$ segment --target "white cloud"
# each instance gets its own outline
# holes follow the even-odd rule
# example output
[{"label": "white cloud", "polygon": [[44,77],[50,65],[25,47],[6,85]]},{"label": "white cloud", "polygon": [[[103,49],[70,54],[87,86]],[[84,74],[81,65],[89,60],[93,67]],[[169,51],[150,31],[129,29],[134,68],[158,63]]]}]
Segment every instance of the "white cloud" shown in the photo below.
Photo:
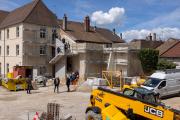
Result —
[{"label": "white cloud", "polygon": [[19,3],[18,5],[16,1],[8,0],[0,0],[0,10],[5,10],[9,11],[14,9],[18,7],[19,5]]},{"label": "white cloud", "polygon": [[180,23],[179,20],[180,22],[180,17],[179,12],[180,14],[180,8],[178,8],[176,9],[171,12],[164,15],[161,15],[151,20],[147,21],[144,22],[139,24],[134,27],[136,29],[138,29],[149,28],[147,29],[152,28],[150,29],[157,27],[157,26],[162,28],[167,27],[180,27]]},{"label": "white cloud", "polygon": [[124,8],[114,7],[112,8],[107,12],[99,11],[97,11],[93,12],[91,16],[91,20],[97,24],[100,25],[114,24],[113,23],[119,24],[121,21],[124,15],[125,11],[125,10]]},{"label": "white cloud", "polygon": [[123,38],[128,41],[135,39],[143,39],[151,33],[156,33],[157,35],[157,39],[165,40],[169,38],[180,38],[180,29],[178,28],[174,28],[166,27],[164,28],[157,28],[149,30],[147,29],[135,30],[131,30],[123,32]]}]

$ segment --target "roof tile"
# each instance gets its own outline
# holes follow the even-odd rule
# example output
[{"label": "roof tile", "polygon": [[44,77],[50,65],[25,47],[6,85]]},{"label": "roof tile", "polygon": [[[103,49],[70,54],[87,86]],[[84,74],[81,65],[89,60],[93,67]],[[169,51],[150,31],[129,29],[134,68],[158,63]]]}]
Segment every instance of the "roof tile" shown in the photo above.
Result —
[{"label": "roof tile", "polygon": [[[84,29],[83,23],[79,22],[72,21],[68,21],[67,24],[67,30],[64,32],[74,37],[75,38],[74,41],[77,42],[85,42],[102,43],[124,43],[124,40],[120,39],[119,35],[113,34],[113,32],[107,29],[102,28],[98,28],[98,26],[95,31],[94,29],[91,25],[90,30],[91,31],[87,32]],[[62,25],[62,20],[59,20],[59,23],[61,27]]]}]

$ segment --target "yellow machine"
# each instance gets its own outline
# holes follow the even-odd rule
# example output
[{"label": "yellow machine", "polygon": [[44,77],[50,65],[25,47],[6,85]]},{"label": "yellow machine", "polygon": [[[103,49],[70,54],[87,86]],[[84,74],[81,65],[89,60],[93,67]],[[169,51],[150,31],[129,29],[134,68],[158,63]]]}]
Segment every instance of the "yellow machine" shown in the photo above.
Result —
[{"label": "yellow machine", "polygon": [[130,88],[126,88],[122,93],[118,92],[111,91],[110,89],[99,88],[96,90],[92,91],[92,93],[90,99],[90,104],[88,108],[86,110],[86,120],[180,120],[180,111],[169,108],[164,105],[158,101],[158,96],[156,95],[152,92],[143,88],[133,88],[135,89]]},{"label": "yellow machine", "polygon": [[2,80],[2,85],[7,88],[7,89],[11,91],[24,90],[26,89],[26,79],[24,78],[19,79],[15,79],[11,78],[13,79]]},{"label": "yellow machine", "polygon": [[32,67],[30,66],[14,66],[13,71],[12,73],[8,73],[6,77],[7,78],[2,79],[2,86],[6,87],[8,90],[13,91],[21,90],[25,90],[27,86],[26,84],[26,80],[27,80],[29,76],[32,76]]},{"label": "yellow machine", "polygon": [[102,71],[102,78],[106,80],[107,80],[108,86],[112,87],[110,88],[119,87],[120,89],[121,92],[124,88],[130,87],[128,88],[133,88],[141,86],[145,81],[144,77],[140,76],[142,77],[123,77],[123,73],[122,75],[123,71],[121,70],[119,71]]}]

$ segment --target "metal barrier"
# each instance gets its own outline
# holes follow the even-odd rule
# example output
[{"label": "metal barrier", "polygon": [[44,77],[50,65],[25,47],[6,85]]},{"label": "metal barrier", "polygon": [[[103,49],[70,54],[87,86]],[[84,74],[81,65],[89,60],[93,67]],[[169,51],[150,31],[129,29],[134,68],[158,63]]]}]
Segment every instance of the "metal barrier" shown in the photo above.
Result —
[{"label": "metal barrier", "polygon": [[[120,88],[120,90],[122,90],[124,83],[123,79],[122,78],[122,70],[118,71],[102,71],[102,78],[106,79],[110,87],[113,88],[113,87],[118,85]],[[115,80],[116,79],[113,79],[113,77],[119,78]]]},{"label": "metal barrier", "polygon": [[60,110],[60,105],[55,103],[48,103],[47,108],[47,120],[60,120],[60,114],[59,116]]}]

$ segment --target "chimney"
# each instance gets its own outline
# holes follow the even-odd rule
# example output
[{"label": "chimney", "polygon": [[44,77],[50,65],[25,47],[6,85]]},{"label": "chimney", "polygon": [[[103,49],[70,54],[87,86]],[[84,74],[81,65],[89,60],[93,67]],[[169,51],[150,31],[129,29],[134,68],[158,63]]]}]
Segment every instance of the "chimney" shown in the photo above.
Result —
[{"label": "chimney", "polygon": [[67,18],[66,14],[64,14],[63,21],[63,30],[65,30],[66,32],[67,28]]},{"label": "chimney", "polygon": [[113,35],[117,34],[116,33],[115,27],[113,30]]},{"label": "chimney", "polygon": [[156,41],[156,33],[153,33],[153,40]]},{"label": "chimney", "polygon": [[84,30],[87,32],[91,31],[90,30],[90,20],[89,16],[86,16],[84,20]]},{"label": "chimney", "polygon": [[96,31],[97,27],[95,25],[94,27],[94,31]]},{"label": "chimney", "polygon": [[122,39],[122,33],[120,33],[120,39]]},{"label": "chimney", "polygon": [[152,36],[150,32],[149,39],[151,42],[152,40]]}]

